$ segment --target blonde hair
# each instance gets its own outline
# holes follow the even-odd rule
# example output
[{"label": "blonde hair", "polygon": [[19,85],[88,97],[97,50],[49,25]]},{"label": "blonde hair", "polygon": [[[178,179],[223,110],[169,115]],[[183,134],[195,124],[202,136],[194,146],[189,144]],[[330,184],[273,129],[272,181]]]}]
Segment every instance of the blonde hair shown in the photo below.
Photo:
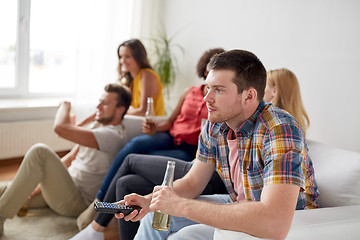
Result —
[{"label": "blonde hair", "polygon": [[303,129],[305,133],[310,123],[309,118],[306,112],[302,102],[299,84],[297,79],[294,73],[287,69],[283,68],[281,69],[271,70],[267,72],[267,84],[271,87],[276,87],[276,91],[275,96],[271,102],[276,106],[287,111],[298,121],[300,125]]}]

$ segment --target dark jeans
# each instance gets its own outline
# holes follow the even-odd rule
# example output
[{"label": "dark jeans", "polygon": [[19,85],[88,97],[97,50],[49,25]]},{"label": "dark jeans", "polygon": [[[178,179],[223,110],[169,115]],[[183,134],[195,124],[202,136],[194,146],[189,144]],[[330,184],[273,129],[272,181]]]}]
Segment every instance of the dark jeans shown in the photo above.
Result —
[{"label": "dark jeans", "polygon": [[[190,170],[192,163],[173,158],[161,156],[144,155],[136,154],[129,154],[126,158],[113,179],[103,200],[107,202],[114,202],[122,200],[126,194],[135,193],[142,195],[145,195],[151,193],[155,185],[161,185],[167,165],[167,160],[172,160],[176,162],[175,167],[174,180],[182,177]],[[134,239],[140,222],[128,222],[122,219],[118,220],[118,221],[120,240]],[[203,192],[202,195],[211,194],[222,194],[227,193],[226,189],[218,174],[214,172],[213,176]],[[113,214],[98,213],[96,217],[95,221],[102,226],[106,227],[114,216]]]},{"label": "dark jeans", "polygon": [[130,140],[122,149],[117,155],[114,160],[107,173],[97,194],[96,198],[102,201],[107,191],[110,184],[114,177],[124,160],[127,155],[132,153],[143,154],[158,155],[171,157],[179,159],[186,161],[192,161],[195,157],[197,146],[188,144],[183,142],[179,145],[174,145],[174,138],[167,132],[158,132],[153,135],[148,135],[144,134],[136,137]]}]

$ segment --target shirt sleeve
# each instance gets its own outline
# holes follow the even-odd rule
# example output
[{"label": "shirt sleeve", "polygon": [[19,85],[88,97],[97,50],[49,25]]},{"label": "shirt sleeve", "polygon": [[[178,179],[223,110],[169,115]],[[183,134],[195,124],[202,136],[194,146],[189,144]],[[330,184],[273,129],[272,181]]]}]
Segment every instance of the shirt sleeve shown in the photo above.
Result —
[{"label": "shirt sleeve", "polygon": [[101,127],[90,130],[93,132],[99,146],[99,150],[105,152],[109,153],[112,155],[116,155],[121,149],[124,145],[126,140],[126,133],[123,126],[119,125],[115,126],[111,125],[109,126]]},{"label": "shirt sleeve", "polygon": [[305,185],[305,177],[302,169],[302,165],[305,157],[304,150],[305,147],[304,140],[301,130],[294,124],[281,124],[283,125],[278,125],[271,129],[269,136],[265,143],[263,155],[264,156],[264,187],[268,184],[279,183],[294,184],[304,189]]},{"label": "shirt sleeve", "polygon": [[200,136],[199,134],[199,139],[198,150],[196,154],[196,158],[201,161],[203,162],[210,163],[214,163],[216,162],[214,156],[214,154],[212,150],[210,140],[211,142],[211,131],[213,128],[213,124],[212,124],[208,121],[207,121],[201,132]]}]

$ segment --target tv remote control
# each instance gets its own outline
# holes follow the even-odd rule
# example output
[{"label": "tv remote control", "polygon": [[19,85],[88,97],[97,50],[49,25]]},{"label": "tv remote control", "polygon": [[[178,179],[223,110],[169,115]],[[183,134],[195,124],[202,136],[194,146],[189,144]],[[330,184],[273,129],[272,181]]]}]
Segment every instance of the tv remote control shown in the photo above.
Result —
[{"label": "tv remote control", "polygon": [[122,214],[127,215],[130,213],[134,210],[136,210],[140,211],[141,208],[137,206],[127,206],[123,204],[112,203],[106,202],[95,202],[94,204],[94,208],[97,212],[113,214],[120,213],[124,213]]}]

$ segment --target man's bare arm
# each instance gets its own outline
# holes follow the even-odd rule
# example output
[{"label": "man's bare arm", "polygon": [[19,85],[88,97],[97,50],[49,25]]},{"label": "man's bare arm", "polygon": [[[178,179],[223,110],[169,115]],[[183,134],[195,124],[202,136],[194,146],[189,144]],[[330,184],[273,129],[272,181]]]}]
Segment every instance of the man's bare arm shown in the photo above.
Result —
[{"label": "man's bare arm", "polygon": [[260,202],[243,202],[225,205],[190,199],[185,199],[180,196],[169,188],[158,187],[153,194],[152,203],[150,206],[151,211],[160,210],[174,216],[185,217],[200,223],[223,229],[238,231],[244,232],[257,237],[268,239],[284,239],[288,233],[296,206],[299,190],[299,186],[288,184],[271,184],[264,187],[261,196]]},{"label": "man's bare arm", "polygon": [[95,119],[96,114],[97,110],[94,110],[94,111],[90,113],[90,115],[80,121],[76,123],[76,125],[82,127],[94,121]]},{"label": "man's bare arm", "polygon": [[61,137],[68,140],[81,145],[89,147],[98,149],[99,146],[93,133],[88,129],[71,124],[70,119],[70,112],[71,106],[70,102],[62,102],[60,105],[55,118],[54,125],[54,131]]},{"label": "man's bare arm", "polygon": [[[195,160],[194,164],[189,171],[183,178],[179,179],[174,182],[174,188],[182,197],[189,198],[195,198],[200,195],[205,188],[209,181],[213,173],[215,168],[215,164],[211,164],[202,162],[198,160]],[[120,201],[120,203],[124,203],[138,205],[143,208],[140,213],[134,212],[124,217],[123,215],[119,214],[114,215],[117,218],[123,218],[127,221],[138,221],[146,215],[149,211],[149,206],[152,200],[153,193],[144,196],[140,196],[136,194],[131,194],[124,197],[124,200]]]},{"label": "man's bare arm", "polygon": [[188,198],[195,198],[199,196],[203,191],[209,182],[211,177],[214,172],[215,168],[215,163],[206,163],[199,160],[195,159],[193,165],[187,174],[183,178],[179,179],[174,182],[174,189],[176,193],[183,197]]}]

